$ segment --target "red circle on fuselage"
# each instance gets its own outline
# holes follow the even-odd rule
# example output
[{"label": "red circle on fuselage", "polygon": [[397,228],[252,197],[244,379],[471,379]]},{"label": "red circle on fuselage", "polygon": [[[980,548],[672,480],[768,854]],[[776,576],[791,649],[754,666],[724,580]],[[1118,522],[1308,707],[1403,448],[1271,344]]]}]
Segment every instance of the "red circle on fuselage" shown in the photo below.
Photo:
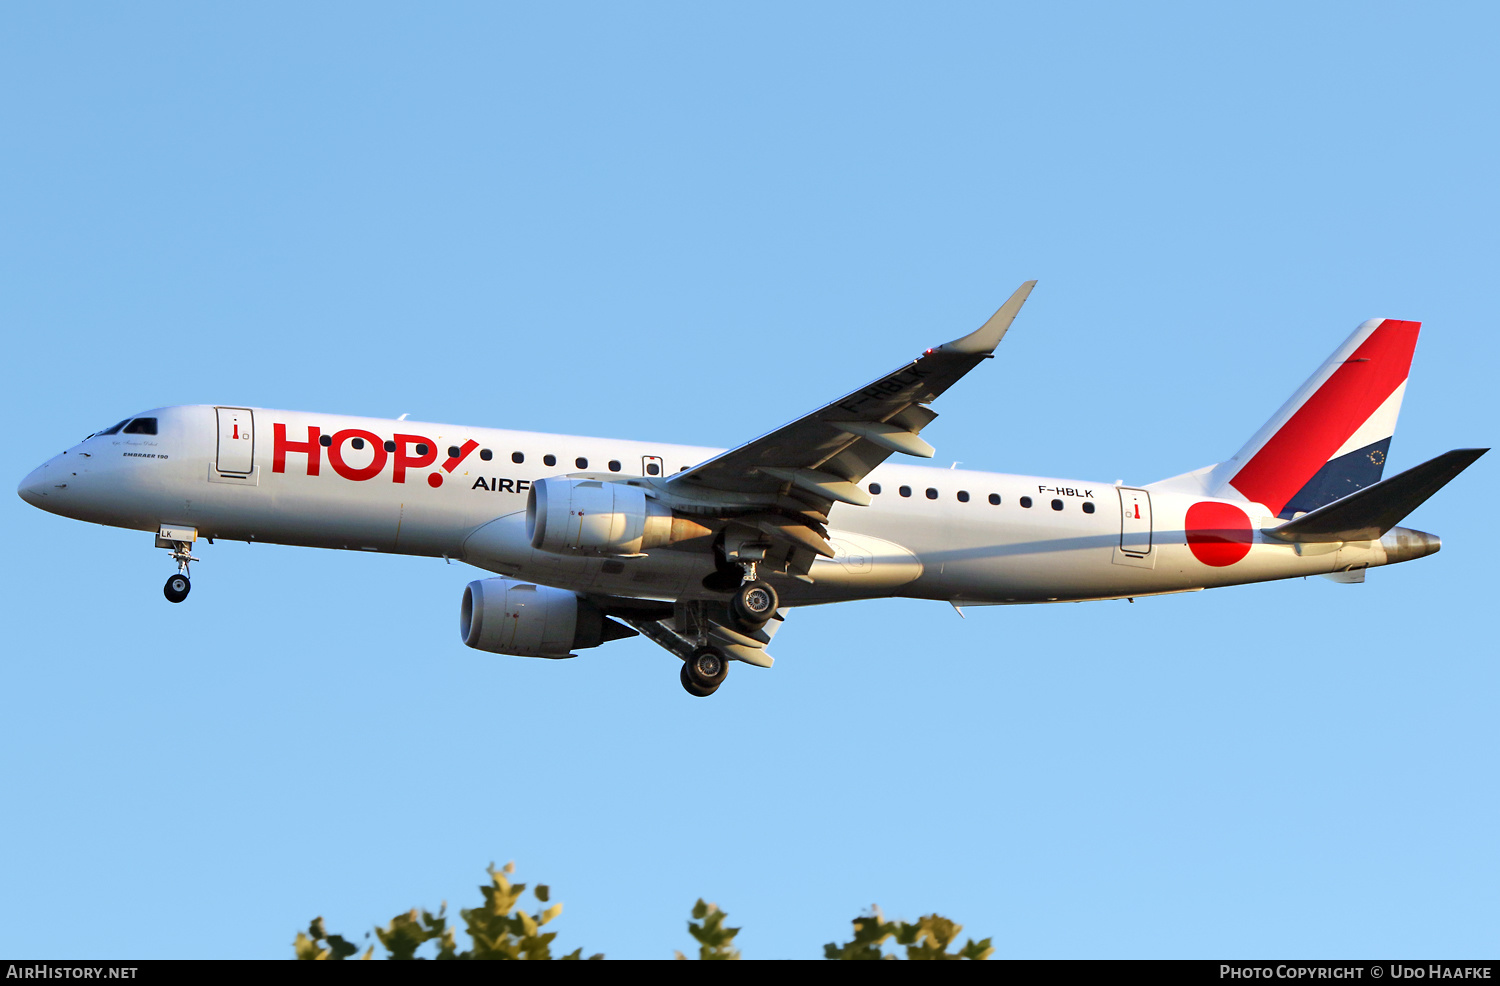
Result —
[{"label": "red circle on fuselage", "polygon": [[1218,502],[1197,502],[1188,509],[1185,520],[1187,543],[1194,556],[1202,563],[1215,567],[1229,566],[1243,559],[1248,553],[1253,539],[1250,521],[1244,511],[1230,504]]}]

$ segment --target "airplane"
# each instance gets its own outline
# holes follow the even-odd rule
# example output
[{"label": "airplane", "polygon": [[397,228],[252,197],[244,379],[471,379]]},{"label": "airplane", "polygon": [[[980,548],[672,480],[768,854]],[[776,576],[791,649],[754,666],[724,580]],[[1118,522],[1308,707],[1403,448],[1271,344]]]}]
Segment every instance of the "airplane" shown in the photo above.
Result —
[{"label": "airplane", "polygon": [[236,406],[172,406],[141,412],[84,439],[29,473],[17,490],[26,502],[63,517],[148,532],[178,565],[163,593],[174,604],[188,597],[196,541],[223,539],[440,557],[496,573],[463,589],[459,629],[464,644],[494,654],[561,659],[614,640],[641,634],[682,660],[678,679],[690,696],[707,697],[723,685],[731,662],[771,668],[768,646],[792,608],[881,597],[913,597],[971,606],[1137,598],[1311,575],[1362,583],[1368,570],[1438,552],[1439,537],[1396,525],[1489,449],[1456,449],[1389,478],[1382,478],[1421,323],[1381,318],[1364,321],[1240,450],[1221,462],[1142,486],[920,466],[889,458],[934,456],[920,432],[938,416],[929,405],[996,350],[1037,282],[1028,280],[980,327],[763,436],[730,450]]}]

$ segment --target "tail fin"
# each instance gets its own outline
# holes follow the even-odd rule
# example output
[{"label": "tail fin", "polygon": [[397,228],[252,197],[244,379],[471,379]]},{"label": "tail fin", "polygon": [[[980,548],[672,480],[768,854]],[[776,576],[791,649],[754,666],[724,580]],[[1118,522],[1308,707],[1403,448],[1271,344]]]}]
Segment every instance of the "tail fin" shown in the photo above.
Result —
[{"label": "tail fin", "polygon": [[1355,331],[1235,456],[1213,467],[1205,485],[1212,495],[1264,504],[1273,514],[1284,519],[1314,510],[1380,480],[1399,412],[1421,322],[1374,318],[1361,324]]}]

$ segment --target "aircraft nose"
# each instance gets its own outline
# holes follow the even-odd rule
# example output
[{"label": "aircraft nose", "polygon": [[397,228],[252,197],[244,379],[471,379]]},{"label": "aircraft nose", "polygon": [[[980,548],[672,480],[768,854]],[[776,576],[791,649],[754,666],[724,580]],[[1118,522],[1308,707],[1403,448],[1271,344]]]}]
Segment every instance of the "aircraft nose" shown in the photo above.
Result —
[{"label": "aircraft nose", "polygon": [[56,470],[51,460],[31,471],[18,486],[18,495],[25,501],[35,506],[42,506],[48,497],[63,492],[58,488],[61,482],[57,479]]}]

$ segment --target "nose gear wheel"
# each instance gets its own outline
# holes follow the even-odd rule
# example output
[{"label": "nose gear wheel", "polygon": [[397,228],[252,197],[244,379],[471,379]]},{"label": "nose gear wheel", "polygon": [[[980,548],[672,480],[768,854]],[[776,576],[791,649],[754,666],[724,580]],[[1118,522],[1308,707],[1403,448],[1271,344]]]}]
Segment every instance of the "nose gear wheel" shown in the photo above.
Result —
[{"label": "nose gear wheel", "polygon": [[167,600],[173,603],[179,603],[185,600],[190,592],[191,584],[187,575],[179,573],[172,576],[165,583],[163,591]]},{"label": "nose gear wheel", "polygon": [[189,569],[189,563],[200,560],[190,553],[197,534],[195,529],[170,527],[163,525],[156,538],[157,547],[169,550],[171,558],[177,563],[178,573],[169,578],[163,588],[164,598],[173,603],[180,603],[186,599],[191,589]]}]

